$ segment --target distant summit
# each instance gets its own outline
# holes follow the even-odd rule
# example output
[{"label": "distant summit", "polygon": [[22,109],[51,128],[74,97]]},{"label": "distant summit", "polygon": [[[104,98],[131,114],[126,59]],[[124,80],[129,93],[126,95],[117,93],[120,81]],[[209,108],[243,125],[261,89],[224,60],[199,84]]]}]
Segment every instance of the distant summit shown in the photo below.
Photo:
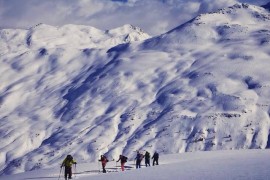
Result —
[{"label": "distant summit", "polygon": [[215,43],[219,41],[223,41],[235,39],[243,39],[247,38],[246,35],[254,30],[254,28],[264,27],[270,23],[270,17],[268,12],[264,8],[256,6],[243,3],[238,3],[228,8],[224,8],[214,12],[202,14],[183,24],[160,36],[155,37],[146,41],[144,45],[150,48],[156,47],[160,47],[165,48],[172,45],[177,46],[182,45],[195,44]]},{"label": "distant summit", "polygon": [[0,51],[5,52],[12,50],[19,49],[23,50],[32,49],[37,49],[45,47],[49,48],[62,47],[74,47],[83,49],[85,48],[108,49],[119,44],[128,43],[135,41],[142,41],[146,39],[150,38],[150,36],[139,28],[131,25],[126,25],[110,30],[104,31],[90,26],[69,24],[58,27],[40,23],[26,30],[24,29],[0,29],[0,40],[1,44]]}]

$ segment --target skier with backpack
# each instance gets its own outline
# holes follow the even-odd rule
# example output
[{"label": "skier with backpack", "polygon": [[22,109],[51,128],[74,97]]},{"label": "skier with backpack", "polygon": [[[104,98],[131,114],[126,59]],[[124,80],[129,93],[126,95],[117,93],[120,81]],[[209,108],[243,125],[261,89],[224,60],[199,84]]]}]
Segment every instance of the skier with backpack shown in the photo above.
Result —
[{"label": "skier with backpack", "polygon": [[77,163],[73,158],[71,155],[67,155],[67,156],[64,160],[61,165],[61,170],[63,166],[64,168],[65,166],[65,171],[64,169],[65,174],[64,177],[65,175],[65,180],[67,180],[67,178],[70,179],[72,179],[72,165],[74,164],[76,165]]},{"label": "skier with backpack", "polygon": [[124,166],[127,161],[128,158],[122,155],[120,155],[118,160],[115,162],[119,162],[120,160],[121,166],[121,170],[124,171]]},{"label": "skier with backpack", "polygon": [[144,155],[139,152],[138,150],[137,153],[135,160],[136,160],[136,169],[141,168],[141,161],[143,160],[144,156]]},{"label": "skier with backpack", "polygon": [[156,151],[152,157],[153,161],[153,167],[156,163],[156,165],[159,165],[158,161],[159,157],[159,155]]},{"label": "skier with backpack", "polygon": [[145,158],[145,164],[146,168],[148,165],[150,168],[150,154],[147,150],[144,156]]},{"label": "skier with backpack", "polygon": [[106,169],[105,168],[108,161],[107,157],[105,155],[101,155],[101,158],[98,160],[100,161],[102,165],[103,173],[106,173]]}]

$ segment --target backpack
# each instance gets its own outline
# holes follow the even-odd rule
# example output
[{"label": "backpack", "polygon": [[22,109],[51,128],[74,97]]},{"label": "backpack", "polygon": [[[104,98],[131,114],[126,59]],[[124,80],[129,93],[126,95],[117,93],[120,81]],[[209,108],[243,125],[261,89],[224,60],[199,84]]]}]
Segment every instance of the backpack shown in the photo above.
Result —
[{"label": "backpack", "polygon": [[140,154],[140,158],[139,156],[140,160],[143,160],[144,156],[143,154]]},{"label": "backpack", "polygon": [[101,161],[103,163],[109,162],[109,161],[106,156],[103,155],[99,161]]},{"label": "backpack", "polygon": [[122,158],[123,162],[127,162],[128,158],[124,156],[122,156]]},{"label": "backpack", "polygon": [[150,153],[148,152],[145,153],[145,158],[148,159],[150,158]]},{"label": "backpack", "polygon": [[109,161],[106,156],[102,156],[104,157],[100,160],[104,162],[109,162]]},{"label": "backpack", "polygon": [[68,155],[64,160],[62,164],[62,166],[69,167],[73,166],[71,165],[75,163],[75,161],[74,161],[72,156],[70,155]]},{"label": "backpack", "polygon": [[70,161],[74,160],[72,159],[74,158],[70,155],[67,155],[66,159]]},{"label": "backpack", "polygon": [[153,156],[154,159],[158,159],[159,158],[159,154],[155,152]]}]

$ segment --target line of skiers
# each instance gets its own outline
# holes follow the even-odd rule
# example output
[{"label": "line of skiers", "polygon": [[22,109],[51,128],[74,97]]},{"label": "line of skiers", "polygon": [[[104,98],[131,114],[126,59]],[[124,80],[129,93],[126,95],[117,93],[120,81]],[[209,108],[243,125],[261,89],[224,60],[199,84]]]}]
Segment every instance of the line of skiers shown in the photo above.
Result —
[{"label": "line of skiers", "polygon": [[[142,152],[141,154],[140,151],[137,151],[137,154],[135,159],[136,161],[136,169],[141,168],[141,162],[143,159],[144,157],[145,161],[145,166],[147,167],[149,166],[150,168],[150,154],[147,150],[143,156]],[[153,166],[158,165],[159,154],[156,151],[152,157],[153,161]]]},{"label": "line of skiers", "polygon": [[[67,156],[62,163],[61,166],[59,177],[58,180],[60,177],[61,171],[64,166],[64,174],[65,180],[70,179],[72,179],[72,165],[75,164],[75,169],[77,163],[73,158],[71,155],[67,155]],[[141,163],[144,157],[145,161],[145,166],[147,167],[149,166],[150,168],[150,154],[147,150],[144,155],[139,151],[137,151],[137,154],[135,158],[136,164],[136,169],[141,168]],[[102,168],[103,173],[106,173],[106,165],[109,161],[105,155],[101,155],[100,159],[97,161],[101,162]],[[120,155],[118,160],[115,162],[119,162],[120,161],[121,166],[121,170],[124,171],[125,169],[125,163],[126,163],[128,159],[126,156],[122,155]],[[158,165],[159,155],[156,151],[152,157],[153,161],[152,166]]]},{"label": "line of skiers", "polygon": [[[141,168],[141,163],[144,157],[145,161],[145,165],[146,167],[151,166],[150,163],[150,157],[151,157],[149,152],[147,151],[143,154],[139,151],[137,151],[137,154],[135,158],[136,164],[136,169]],[[119,162],[120,161],[121,166],[121,170],[124,171],[125,165],[128,159],[126,156],[122,155],[120,155],[118,160],[115,162]],[[106,169],[105,169],[107,162],[109,162],[105,155],[101,155],[101,158],[98,160],[100,161],[102,165],[103,173],[106,173]],[[158,165],[159,155],[156,151],[152,157],[153,161],[153,166]]]}]

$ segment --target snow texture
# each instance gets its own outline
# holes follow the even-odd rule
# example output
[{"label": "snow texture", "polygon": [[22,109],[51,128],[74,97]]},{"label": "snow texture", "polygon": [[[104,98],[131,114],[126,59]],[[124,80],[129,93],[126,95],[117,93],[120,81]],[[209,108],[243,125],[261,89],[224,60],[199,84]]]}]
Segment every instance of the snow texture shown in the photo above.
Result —
[{"label": "snow texture", "polygon": [[157,151],[161,154],[181,153],[185,152],[244,149],[264,149],[270,147],[269,134],[270,96],[270,75],[268,71],[270,64],[270,14],[264,8],[246,4],[237,4],[231,7],[201,15],[164,34],[151,38],[139,28],[129,25],[107,31],[101,31],[92,27],[72,25],[57,27],[41,24],[28,30],[12,29],[4,29],[0,31],[0,136],[0,166],[1,174],[10,174],[57,166],[67,154],[72,154],[80,163],[96,162],[100,154],[105,154],[111,159],[123,154],[133,159],[137,150],[147,150],[151,153]]},{"label": "snow texture", "polygon": [[[139,179],[156,180],[181,179],[182,180],[199,180],[203,179],[212,180],[230,180],[234,179],[241,180],[268,180],[270,175],[269,169],[270,163],[268,159],[269,155],[269,150],[241,150],[239,151],[226,151],[204,152],[189,153],[165,155],[160,157],[161,164],[158,166],[145,167],[143,162],[142,168],[136,170],[132,161],[128,161],[126,165],[126,171],[120,171],[120,166],[113,161],[107,162],[107,169],[108,173],[105,174],[101,173],[101,165],[97,163],[79,164],[75,168],[73,165],[73,179],[84,180],[108,180],[106,179],[115,180],[124,180],[128,179],[133,180]],[[13,175],[0,177],[1,180],[36,180],[40,179],[45,180],[57,179],[60,175],[60,179],[64,179],[63,171],[62,169],[61,175],[59,166],[54,168],[39,170]]]}]

